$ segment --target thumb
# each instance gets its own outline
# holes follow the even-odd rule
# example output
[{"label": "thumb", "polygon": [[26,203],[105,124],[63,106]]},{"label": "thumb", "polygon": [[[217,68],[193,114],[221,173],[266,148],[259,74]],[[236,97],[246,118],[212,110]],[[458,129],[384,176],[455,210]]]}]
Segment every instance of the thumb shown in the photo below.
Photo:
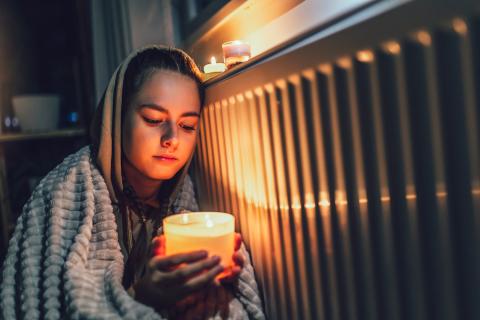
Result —
[{"label": "thumb", "polygon": [[236,232],[235,231],[234,242],[234,250],[237,251],[241,248],[242,240],[241,234]]},{"label": "thumb", "polygon": [[152,242],[152,247],[153,255],[156,256],[165,256],[165,240],[166,240],[164,235],[160,235],[160,236],[155,237]]}]

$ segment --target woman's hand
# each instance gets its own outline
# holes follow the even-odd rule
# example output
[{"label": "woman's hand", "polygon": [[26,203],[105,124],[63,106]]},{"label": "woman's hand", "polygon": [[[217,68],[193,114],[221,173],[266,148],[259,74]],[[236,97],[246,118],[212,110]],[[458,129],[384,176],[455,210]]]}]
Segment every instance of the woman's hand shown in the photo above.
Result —
[{"label": "woman's hand", "polygon": [[238,278],[241,271],[244,265],[245,259],[245,258],[242,253],[239,252],[242,242],[242,238],[240,234],[239,233],[235,233],[235,251],[232,258],[234,265],[231,270],[230,274],[226,275],[226,276],[221,278],[220,281],[222,283],[231,283],[235,282]]},{"label": "woman's hand", "polygon": [[[242,242],[242,238],[240,233],[235,232],[234,245],[234,249],[235,251],[232,257],[234,264],[231,269],[230,273],[224,275],[219,279],[220,283],[226,284],[227,283],[232,283],[236,281],[244,265],[245,259],[242,253],[239,252]],[[155,250],[155,255],[165,255],[165,235],[161,235],[155,239],[157,239]]]},{"label": "woman's hand", "polygon": [[215,257],[207,258],[208,253],[205,251],[198,251],[167,256],[164,255],[164,237],[157,237],[154,241],[154,251],[156,255],[150,259],[147,264],[145,276],[134,284],[135,299],[140,302],[153,307],[158,310],[171,306],[188,296],[197,292],[214,282],[216,276],[223,271],[223,266],[219,265],[220,257]]}]

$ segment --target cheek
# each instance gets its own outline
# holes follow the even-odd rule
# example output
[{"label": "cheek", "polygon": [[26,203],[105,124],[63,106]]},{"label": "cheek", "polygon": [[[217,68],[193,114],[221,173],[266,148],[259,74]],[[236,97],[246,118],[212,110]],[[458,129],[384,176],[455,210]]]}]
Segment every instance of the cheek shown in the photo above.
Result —
[{"label": "cheek", "polygon": [[183,152],[187,158],[188,158],[193,151],[194,151],[196,143],[196,134],[185,134],[181,142],[183,146]]},{"label": "cheek", "polygon": [[129,120],[131,121],[126,121],[124,131],[123,129],[122,144],[123,149],[125,155],[130,161],[134,163],[148,155],[148,151],[155,148],[156,137],[158,137],[158,132],[149,128],[145,128],[140,121],[135,121],[135,119]]}]

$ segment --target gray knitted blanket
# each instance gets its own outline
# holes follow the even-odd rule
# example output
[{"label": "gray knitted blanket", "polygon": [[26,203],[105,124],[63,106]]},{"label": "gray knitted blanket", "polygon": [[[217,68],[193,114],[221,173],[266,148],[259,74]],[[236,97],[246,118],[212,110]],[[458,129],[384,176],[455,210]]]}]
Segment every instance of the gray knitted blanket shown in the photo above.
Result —
[{"label": "gray knitted blanket", "polygon": [[[126,292],[121,283],[124,265],[124,258],[121,253],[113,208],[104,179],[92,161],[89,148],[85,147],[68,157],[41,181],[24,207],[9,244],[8,252],[3,267],[3,280],[0,287],[0,316],[4,319],[165,319],[166,314],[158,314],[151,308],[137,302]],[[186,310],[181,318],[210,319],[264,319],[261,303],[252,265],[247,252],[242,244],[243,254],[248,258],[237,285],[211,288],[205,294],[205,298]],[[182,209],[182,201],[186,201],[191,193],[191,181],[187,180],[178,196],[177,209]]]}]

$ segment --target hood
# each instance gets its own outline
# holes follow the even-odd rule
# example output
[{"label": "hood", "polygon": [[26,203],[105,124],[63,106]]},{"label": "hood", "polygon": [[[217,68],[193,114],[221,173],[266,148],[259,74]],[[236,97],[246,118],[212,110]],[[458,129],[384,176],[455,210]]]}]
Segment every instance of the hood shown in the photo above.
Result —
[{"label": "hood", "polygon": [[[117,68],[113,74],[105,91],[95,111],[90,130],[91,145],[92,157],[104,177],[113,204],[118,204],[123,192],[122,169],[122,116],[122,104],[124,81],[124,77],[128,66],[131,60],[137,55],[143,51],[149,49],[168,49],[168,47],[154,45],[150,45],[142,48],[130,54]],[[162,211],[167,210],[171,207],[187,173],[189,167],[193,156],[193,152],[185,166],[172,178],[163,182],[160,193],[162,197],[160,202],[162,206]]]}]

